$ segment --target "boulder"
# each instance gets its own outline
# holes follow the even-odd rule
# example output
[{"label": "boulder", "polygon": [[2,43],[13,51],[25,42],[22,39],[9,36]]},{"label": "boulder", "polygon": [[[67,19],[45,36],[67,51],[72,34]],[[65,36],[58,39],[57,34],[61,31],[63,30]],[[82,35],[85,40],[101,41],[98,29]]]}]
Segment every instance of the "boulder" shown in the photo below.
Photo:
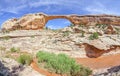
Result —
[{"label": "boulder", "polygon": [[13,25],[14,27],[18,19],[14,18],[12,19],[10,19],[6,21],[2,24],[2,29],[7,29],[8,30],[12,28],[13,28]]},{"label": "boulder", "polygon": [[109,25],[105,31],[105,34],[115,34],[116,31],[115,30],[113,26],[111,25]]}]

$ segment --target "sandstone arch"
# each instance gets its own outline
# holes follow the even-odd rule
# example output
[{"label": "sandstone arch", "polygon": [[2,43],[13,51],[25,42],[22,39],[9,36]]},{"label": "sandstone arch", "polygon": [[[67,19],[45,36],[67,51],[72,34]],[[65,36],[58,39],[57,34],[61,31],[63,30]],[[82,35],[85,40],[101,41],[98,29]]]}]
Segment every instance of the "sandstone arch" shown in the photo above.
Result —
[{"label": "sandstone arch", "polygon": [[48,16],[45,18],[46,24],[49,20],[58,19],[66,19],[70,21],[72,23],[73,23],[70,17],[70,16],[59,15],[55,15],[53,16]]},{"label": "sandstone arch", "polygon": [[[53,16],[55,17],[50,16],[46,18],[45,28],[46,27],[48,27],[52,29],[58,29],[66,27],[70,25],[71,24],[73,24],[71,20],[64,16]],[[50,26],[49,27],[49,25],[50,25]],[[55,27],[54,28],[54,26],[55,26]],[[59,28],[56,28],[57,27]]]},{"label": "sandstone arch", "polygon": [[11,30],[18,29],[20,26],[20,29],[25,30],[32,30],[43,29],[43,28],[49,20],[56,19],[60,19],[58,18],[65,19],[69,20],[72,24],[77,25],[82,24],[87,26],[91,25],[102,24],[117,25],[119,25],[120,27],[120,16],[106,15],[85,15],[81,16],[77,15],[48,15],[41,13],[38,13],[34,14],[28,14],[18,19],[13,19],[7,20],[7,21],[3,23],[2,28],[2,29]]}]

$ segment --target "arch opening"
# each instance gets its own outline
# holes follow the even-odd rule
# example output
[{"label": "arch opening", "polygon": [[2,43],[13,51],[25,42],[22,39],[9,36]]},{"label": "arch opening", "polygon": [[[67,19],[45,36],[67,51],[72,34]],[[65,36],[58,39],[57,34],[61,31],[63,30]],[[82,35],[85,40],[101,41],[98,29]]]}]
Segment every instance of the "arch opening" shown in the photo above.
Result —
[{"label": "arch opening", "polygon": [[62,18],[58,19],[54,19],[50,20],[46,23],[45,27],[52,29],[61,29],[65,27],[70,26],[70,24],[72,24],[69,20],[65,19],[60,19]]}]

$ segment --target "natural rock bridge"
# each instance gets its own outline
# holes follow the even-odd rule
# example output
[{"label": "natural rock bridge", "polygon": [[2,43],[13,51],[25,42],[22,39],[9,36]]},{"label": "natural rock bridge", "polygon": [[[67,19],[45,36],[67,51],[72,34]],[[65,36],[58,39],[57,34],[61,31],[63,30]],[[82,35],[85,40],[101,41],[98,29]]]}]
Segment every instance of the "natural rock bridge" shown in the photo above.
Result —
[{"label": "natural rock bridge", "polygon": [[41,13],[38,13],[34,14],[28,14],[18,19],[14,18],[15,19],[10,19],[3,23],[2,28],[3,29],[10,30],[19,29],[26,30],[30,30],[30,29],[32,30],[43,29],[43,28],[48,21],[53,19],[62,18],[69,20],[72,24],[77,25],[82,24],[87,26],[89,25],[104,24],[116,25],[120,25],[120,16],[104,15],[85,15],[81,16],[75,15],[48,15]]}]

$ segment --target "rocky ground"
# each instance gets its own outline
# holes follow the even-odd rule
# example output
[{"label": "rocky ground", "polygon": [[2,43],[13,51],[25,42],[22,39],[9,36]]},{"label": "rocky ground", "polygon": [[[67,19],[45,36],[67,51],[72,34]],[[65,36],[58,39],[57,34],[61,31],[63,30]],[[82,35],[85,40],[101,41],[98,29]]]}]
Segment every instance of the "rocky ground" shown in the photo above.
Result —
[{"label": "rocky ground", "polygon": [[96,73],[92,76],[120,76],[120,66],[114,66],[116,67],[111,67],[103,69],[101,69],[94,71]]},{"label": "rocky ground", "polygon": [[[94,30],[93,28],[89,28],[88,31],[86,28],[82,29],[85,33],[83,37],[81,31],[81,29],[76,29],[82,27],[67,27],[61,30],[28,30],[20,30],[12,31],[8,33],[0,33],[0,40],[1,48],[4,47],[6,51],[9,51],[11,47],[16,47],[21,49],[21,51],[25,51],[31,53],[36,53],[36,52],[41,50],[43,51],[47,51],[57,53],[65,53],[73,57],[86,57],[86,52],[87,54],[87,55],[92,57],[93,56],[97,57],[98,56],[101,54],[103,54],[106,52],[110,52],[109,54],[118,53],[120,52],[116,50],[119,50],[120,42],[119,37],[120,39],[120,35],[118,34],[103,34],[100,32],[98,32],[102,34],[101,36],[100,34],[98,39],[90,40],[89,37],[91,34],[92,33],[98,31],[98,29]],[[93,47],[95,51],[91,51],[91,50]],[[110,50],[115,50],[113,51]],[[116,51],[117,52],[113,52],[115,51]],[[100,51],[97,51],[98,50]],[[98,52],[100,53],[97,53]],[[109,53],[106,53],[107,54]]]},{"label": "rocky ground", "polygon": [[0,61],[0,76],[45,76],[43,75],[42,75],[34,70],[29,66],[25,66],[21,65],[17,62],[14,60],[10,58],[2,58],[1,56]]},{"label": "rocky ground", "polygon": [[[75,57],[79,58],[78,57],[84,58],[85,57],[97,57],[101,56],[112,55],[118,53],[120,53],[120,36],[118,32],[118,29],[117,31],[113,28],[111,27],[103,29],[101,28],[98,29],[98,27],[92,27],[74,26],[70,26],[72,27],[67,27],[63,29],[57,30],[43,29],[45,30],[21,30],[9,31],[5,31],[0,33],[0,56],[3,57],[6,52],[11,51],[9,50],[13,47],[18,48],[23,52],[28,52],[33,54],[34,55],[39,51],[45,51],[52,52],[57,54],[60,53],[64,53],[70,56],[75,58]],[[2,73],[9,74],[13,74],[12,76],[16,75],[21,76],[34,76],[43,76],[31,69],[31,67],[22,66],[13,60],[6,58],[4,60],[4,58],[0,60],[0,65],[2,65],[5,70],[3,72],[2,70],[4,69],[0,69],[1,75]],[[99,36],[99,38],[91,40],[90,38],[89,40],[90,35],[94,33],[94,32],[98,32]],[[98,74],[94,76],[105,76],[103,75]],[[2,68],[1,66],[0,68]],[[18,72],[19,70],[19,74]]]}]

